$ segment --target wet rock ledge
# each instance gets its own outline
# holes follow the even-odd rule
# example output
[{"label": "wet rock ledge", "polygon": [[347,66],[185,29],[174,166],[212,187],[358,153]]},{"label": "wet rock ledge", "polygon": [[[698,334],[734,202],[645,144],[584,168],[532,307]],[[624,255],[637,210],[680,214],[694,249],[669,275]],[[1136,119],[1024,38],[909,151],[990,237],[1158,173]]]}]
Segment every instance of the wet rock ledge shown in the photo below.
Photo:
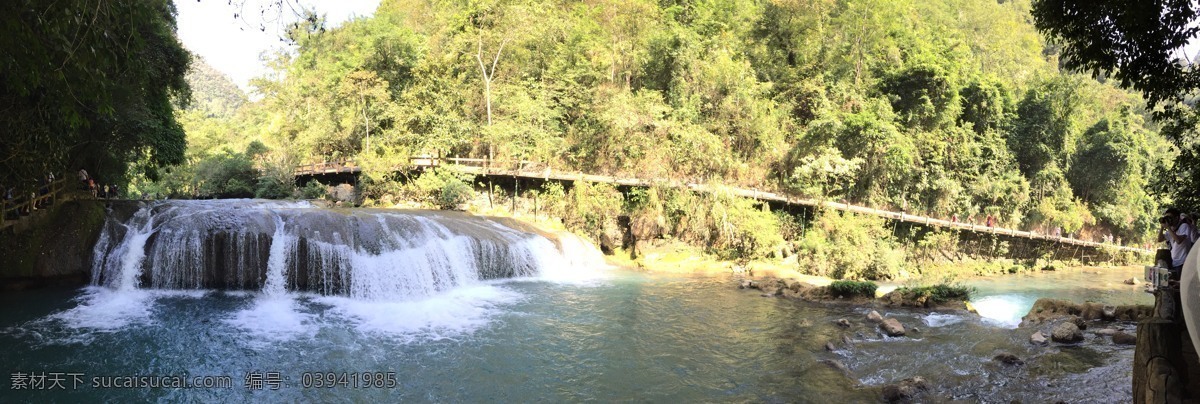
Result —
[{"label": "wet rock ledge", "polygon": [[773,297],[782,297],[817,302],[836,302],[861,305],[868,304],[876,304],[888,307],[903,307],[920,308],[943,311],[972,311],[965,300],[957,300],[937,301],[929,296],[902,289],[895,290],[877,298],[872,289],[869,294],[838,293],[829,286],[815,286],[805,282],[790,279],[766,278],[762,279],[743,280],[739,285],[739,289],[755,289],[762,292],[762,296]]}]

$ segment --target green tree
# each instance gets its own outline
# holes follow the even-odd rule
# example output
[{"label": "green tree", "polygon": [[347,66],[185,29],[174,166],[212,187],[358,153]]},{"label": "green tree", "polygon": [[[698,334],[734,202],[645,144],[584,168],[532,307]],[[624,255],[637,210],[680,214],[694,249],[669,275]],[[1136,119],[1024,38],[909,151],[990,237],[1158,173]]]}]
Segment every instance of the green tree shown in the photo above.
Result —
[{"label": "green tree", "polygon": [[1066,76],[1060,76],[1046,81],[1029,90],[1018,104],[1016,118],[1008,139],[1008,143],[1023,173],[1030,177],[1052,164],[1062,168],[1068,168],[1076,145],[1079,128],[1078,115],[1081,109],[1082,100],[1079,90],[1079,80]]},{"label": "green tree", "polygon": [[102,2],[21,0],[0,4],[0,27],[5,33],[0,40],[0,97],[0,130],[7,134],[0,138],[0,181],[10,184],[26,184],[50,171],[60,172],[84,167],[105,182],[120,182],[131,162],[144,161],[139,167],[150,168],[181,162],[184,155],[184,135],[172,112],[174,103],[186,104],[190,94],[184,76],[191,59],[175,37],[175,7],[167,1]]}]

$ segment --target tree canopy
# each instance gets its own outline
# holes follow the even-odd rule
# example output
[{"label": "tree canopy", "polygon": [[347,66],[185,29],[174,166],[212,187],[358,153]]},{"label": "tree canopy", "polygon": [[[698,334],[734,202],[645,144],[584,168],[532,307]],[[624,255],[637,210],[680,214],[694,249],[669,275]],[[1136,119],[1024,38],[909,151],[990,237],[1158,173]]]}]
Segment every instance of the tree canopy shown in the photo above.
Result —
[{"label": "tree canopy", "polygon": [[182,163],[186,146],[184,130],[174,118],[174,106],[188,103],[189,89],[184,77],[191,59],[176,37],[175,10],[173,3],[163,0],[103,2],[28,0],[5,1],[0,7],[0,71],[0,129],[0,182],[13,187],[31,187],[50,171],[61,175],[83,167],[103,181],[121,181],[131,164],[140,171],[153,173],[154,167]]},{"label": "tree canopy", "polygon": [[1200,71],[1195,68],[1196,60],[1189,60],[1182,52],[1184,45],[1195,39],[1200,32],[1198,3],[1190,1],[1176,1],[1141,3],[1113,0],[1085,1],[1039,0],[1034,2],[1033,13],[1036,26],[1061,48],[1063,65],[1069,69],[1090,72],[1094,78],[1114,78],[1121,86],[1140,92],[1152,107],[1157,107],[1153,115],[1163,126],[1162,133],[1174,143],[1173,158],[1162,162],[1149,182],[1157,195],[1179,205],[1192,208],[1200,206],[1200,145],[1200,126],[1194,97],[1200,86]]},{"label": "tree canopy", "polygon": [[[615,175],[706,181],[765,188],[975,221],[991,213],[1004,225],[1045,231],[1112,233],[1134,241],[1149,235],[1157,202],[1146,194],[1152,168],[1172,158],[1144,100],[1102,76],[1091,78],[1058,67],[1078,57],[1040,37],[1030,1],[939,0],[919,1],[772,0],[759,2],[716,0],[658,2],[649,0],[513,1],[384,0],[374,15],[331,27],[318,17],[292,28],[295,50],[272,57],[273,74],[251,82],[261,99],[241,105],[233,115],[184,118],[192,145],[183,171],[198,169],[200,160],[242,152],[253,139],[268,146],[260,161],[290,162],[355,159],[368,168],[368,185],[386,182],[383,172],[417,154],[536,160],[555,168]],[[226,150],[206,140],[229,139]]]}]

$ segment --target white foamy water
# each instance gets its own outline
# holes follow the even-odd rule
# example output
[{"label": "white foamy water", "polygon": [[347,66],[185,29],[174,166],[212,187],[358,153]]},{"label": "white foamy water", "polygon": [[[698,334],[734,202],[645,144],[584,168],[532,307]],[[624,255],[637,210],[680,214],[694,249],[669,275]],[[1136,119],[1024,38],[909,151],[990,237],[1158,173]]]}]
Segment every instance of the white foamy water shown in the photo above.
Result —
[{"label": "white foamy water", "polygon": [[257,297],[250,303],[250,307],[238,311],[231,317],[225,320],[226,323],[248,334],[251,338],[243,340],[252,345],[291,340],[302,337],[311,337],[316,334],[319,327],[314,320],[314,316],[305,312],[301,304],[293,296],[280,296],[265,295]]},{"label": "white foamy water", "polygon": [[971,303],[983,320],[1007,328],[1015,328],[1021,323],[1021,318],[1029,309],[1028,305],[1023,302],[1021,296],[1009,295],[998,295],[994,296],[989,296],[974,300]]},{"label": "white foamy water", "polygon": [[959,323],[963,321],[963,317],[959,315],[949,314],[944,314],[933,312],[921,318],[923,322],[926,326],[933,327],[939,327]]},{"label": "white foamy water", "polygon": [[[37,334],[43,342],[52,344],[89,343],[96,335],[121,331],[130,327],[156,324],[156,301],[163,298],[201,298],[207,295],[207,291],[195,290],[191,291],[133,290],[115,290],[103,287],[85,287],[79,296],[75,298],[76,306],[24,324],[19,331],[14,329],[9,331]],[[74,331],[63,334],[62,326]]]},{"label": "white foamy water", "polygon": [[252,298],[222,321],[248,336],[247,341],[253,343],[289,340],[314,336],[322,327],[349,324],[363,332],[391,335],[403,339],[450,339],[488,325],[512,303],[524,297],[502,285],[509,280],[532,280],[579,284],[597,283],[608,271],[598,247],[567,232],[548,236],[513,228],[496,220],[453,213],[381,210],[328,210],[301,203],[238,200],[234,201],[171,201],[146,204],[125,222],[110,220],[94,249],[93,288],[81,298],[79,307],[60,314],[65,323],[75,328],[122,327],[150,322],[155,291],[225,289],[234,295]]},{"label": "white foamy water", "polygon": [[314,301],[330,307],[329,314],[347,319],[360,332],[386,335],[408,341],[450,339],[471,333],[488,325],[498,316],[505,313],[505,306],[518,302],[523,298],[521,294],[497,285],[483,284],[458,288],[427,298],[410,301],[370,301],[334,296],[315,297]]}]

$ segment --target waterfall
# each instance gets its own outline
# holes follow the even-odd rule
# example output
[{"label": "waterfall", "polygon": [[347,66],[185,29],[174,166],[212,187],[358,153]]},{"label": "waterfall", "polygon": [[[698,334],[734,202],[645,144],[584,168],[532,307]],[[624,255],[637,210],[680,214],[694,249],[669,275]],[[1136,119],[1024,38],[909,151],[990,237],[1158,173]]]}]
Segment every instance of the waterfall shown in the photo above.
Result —
[{"label": "waterfall", "polygon": [[288,259],[293,254],[296,239],[286,232],[284,223],[281,216],[272,212],[274,216],[275,230],[272,237],[268,257],[266,282],[263,288],[264,294],[270,296],[279,296],[286,293],[286,282],[284,275]]},{"label": "waterfall", "polygon": [[167,201],[148,203],[123,222],[110,218],[94,249],[93,284],[115,290],[147,289],[190,290],[216,289],[261,291],[264,296],[282,296],[293,290],[365,300],[389,300],[418,298],[488,280],[527,277],[569,277],[603,261],[597,248],[569,234],[549,234],[509,220],[477,217],[455,212],[408,211],[377,209],[324,209],[306,203],[245,200]]}]

